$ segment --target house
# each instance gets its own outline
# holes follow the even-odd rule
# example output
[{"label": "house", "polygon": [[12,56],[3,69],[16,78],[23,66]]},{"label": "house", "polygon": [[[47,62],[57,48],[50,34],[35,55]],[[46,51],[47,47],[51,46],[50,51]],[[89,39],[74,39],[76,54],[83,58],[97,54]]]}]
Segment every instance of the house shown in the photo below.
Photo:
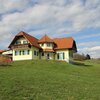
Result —
[{"label": "house", "polygon": [[14,38],[9,46],[10,50],[11,49],[13,53],[12,59],[13,57],[13,61],[21,60],[25,60],[40,59],[48,59],[59,60],[63,60],[69,62],[73,57],[73,53],[77,52],[76,44],[73,38],[72,37],[66,38],[56,38],[52,39],[46,35],[44,36],[40,39],[38,39],[22,31],[18,33]]}]

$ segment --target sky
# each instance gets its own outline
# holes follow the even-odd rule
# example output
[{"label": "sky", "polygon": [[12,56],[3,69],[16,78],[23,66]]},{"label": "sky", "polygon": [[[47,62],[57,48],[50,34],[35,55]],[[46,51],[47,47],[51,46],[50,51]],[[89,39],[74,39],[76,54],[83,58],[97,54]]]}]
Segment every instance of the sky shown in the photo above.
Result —
[{"label": "sky", "polygon": [[24,31],[35,37],[39,39],[44,35],[47,34],[49,37],[54,38],[72,37],[75,39],[78,51],[78,53],[91,54],[89,55],[93,58],[100,58],[100,0],[0,0],[0,49],[7,49],[8,46],[16,34],[20,32],[20,31]]}]

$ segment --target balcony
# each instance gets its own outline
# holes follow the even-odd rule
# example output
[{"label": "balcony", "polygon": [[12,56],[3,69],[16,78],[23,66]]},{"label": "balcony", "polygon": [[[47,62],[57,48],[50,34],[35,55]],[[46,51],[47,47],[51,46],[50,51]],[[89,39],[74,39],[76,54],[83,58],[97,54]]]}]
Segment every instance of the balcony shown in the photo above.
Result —
[{"label": "balcony", "polygon": [[17,45],[13,45],[12,44],[11,49],[18,49],[21,48],[19,49],[24,48],[26,49],[27,48],[31,48],[31,45],[29,44],[15,44]]}]

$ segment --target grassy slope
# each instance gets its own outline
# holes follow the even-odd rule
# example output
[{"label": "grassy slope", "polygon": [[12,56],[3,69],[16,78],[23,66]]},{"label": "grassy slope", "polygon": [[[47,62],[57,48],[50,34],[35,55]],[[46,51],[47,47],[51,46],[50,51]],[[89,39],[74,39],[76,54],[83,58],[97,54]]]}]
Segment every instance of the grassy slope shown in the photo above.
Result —
[{"label": "grassy slope", "polygon": [[78,65],[72,65],[65,63],[67,62],[48,61],[23,61],[21,62],[14,62],[13,61],[12,66],[8,66],[4,67],[0,66],[0,100],[100,100],[100,68],[99,64],[94,63],[90,62],[85,62],[85,65],[80,64]]}]

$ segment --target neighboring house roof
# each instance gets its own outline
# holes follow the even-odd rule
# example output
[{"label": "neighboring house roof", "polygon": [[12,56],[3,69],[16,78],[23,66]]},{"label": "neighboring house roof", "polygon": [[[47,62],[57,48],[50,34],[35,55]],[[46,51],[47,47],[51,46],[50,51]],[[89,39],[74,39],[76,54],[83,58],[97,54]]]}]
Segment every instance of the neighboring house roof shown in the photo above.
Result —
[{"label": "neighboring house roof", "polygon": [[49,43],[53,43],[54,42],[53,39],[50,38],[46,35],[42,37],[38,42],[39,43],[47,43],[45,42]]},{"label": "neighboring house roof", "polygon": [[38,39],[22,31],[18,33],[13,40],[9,46],[10,49],[11,45],[13,45],[13,44],[19,36],[22,36],[26,38],[30,43],[32,45],[38,48],[41,48],[38,43]]},{"label": "neighboring house roof", "polygon": [[53,39],[53,40],[56,45],[54,49],[69,49],[73,48],[74,41],[72,37],[68,37],[70,38],[57,38]]},{"label": "neighboring house roof", "polygon": [[13,54],[12,50],[7,50],[2,53],[4,55],[8,55]]},{"label": "neighboring house roof", "polygon": [[0,54],[1,54],[6,51],[4,50],[0,50]]}]

